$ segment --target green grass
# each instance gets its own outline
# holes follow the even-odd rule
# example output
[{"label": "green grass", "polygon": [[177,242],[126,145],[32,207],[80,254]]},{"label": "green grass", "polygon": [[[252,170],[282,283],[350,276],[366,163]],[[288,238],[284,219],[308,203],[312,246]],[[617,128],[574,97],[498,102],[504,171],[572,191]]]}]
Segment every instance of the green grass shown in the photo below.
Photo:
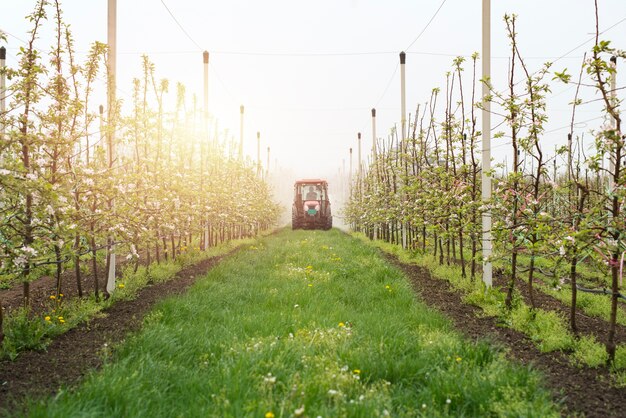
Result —
[{"label": "green grass", "polygon": [[[610,296],[602,294],[595,294],[578,291],[576,305],[579,310],[590,316],[598,317],[609,322],[611,310]],[[571,297],[572,293],[570,285],[559,289],[545,285],[540,285],[542,291],[547,294],[552,296],[566,305],[571,307]],[[617,323],[626,326],[626,310],[619,308],[617,312]],[[620,306],[624,303],[619,301]]]},{"label": "green grass", "polygon": [[35,316],[24,309],[18,309],[7,314],[3,326],[5,337],[0,348],[0,359],[14,359],[24,350],[44,350],[53,338],[84,322],[103,315],[102,311],[117,301],[134,299],[142,288],[151,283],[158,283],[172,279],[181,269],[207,258],[222,255],[237,247],[254,243],[254,239],[242,239],[233,241],[202,251],[192,250],[179,255],[175,261],[164,261],[159,264],[153,263],[149,266],[140,266],[137,271],[133,273],[133,267],[129,266],[124,269],[122,277],[116,280],[117,288],[109,299],[96,302],[94,294],[81,299],[75,299],[66,301],[62,299],[50,299],[46,301],[46,308],[41,315]]},{"label": "green grass", "polygon": [[[605,365],[608,358],[605,346],[599,342],[592,336],[577,338],[571,333],[567,319],[561,314],[539,308],[532,310],[524,304],[519,295],[515,293],[512,310],[505,309],[505,294],[495,289],[486,289],[481,280],[471,281],[469,277],[462,278],[460,266],[452,265],[441,265],[431,256],[403,250],[400,246],[380,241],[370,241],[364,234],[352,234],[363,242],[397,256],[402,262],[420,265],[428,269],[435,278],[446,280],[456,289],[462,292],[464,301],[481,308],[484,315],[496,317],[504,324],[526,334],[542,352],[561,351],[569,353],[572,363],[581,366],[596,367]],[[590,295],[579,292],[579,303],[599,309],[609,308],[605,295]],[[626,362],[617,359],[612,367],[619,386],[623,386],[625,373],[620,372],[626,368]],[[626,345],[618,345],[618,352],[626,352]],[[546,264],[547,260],[542,260],[539,264]],[[547,286],[541,286],[541,290],[546,290]],[[562,302],[567,303],[567,298],[563,298]],[[555,293],[559,295],[558,290],[547,294]],[[560,293],[561,298],[566,293]]]},{"label": "green grass", "polygon": [[[594,316],[609,322],[610,314],[610,296],[603,294],[595,294],[578,291],[576,304],[578,309],[586,315]],[[571,286],[568,284],[561,287],[557,278],[547,276],[537,269],[535,285],[541,291],[555,298],[567,306],[571,306]],[[599,269],[592,270],[590,266],[584,263],[580,263],[577,268],[579,285],[590,288],[610,287],[611,283],[610,275],[610,271],[602,271]],[[553,268],[553,262],[542,257],[535,258],[536,266],[547,272],[551,272]],[[558,269],[556,277],[569,277],[569,265],[564,264]],[[626,311],[619,309],[617,313],[617,323],[626,326]],[[519,265],[526,267],[529,265],[529,257],[525,255],[520,255],[518,259]],[[496,264],[503,268],[505,264],[500,261]],[[620,305],[624,302],[619,301]]]},{"label": "green grass", "polygon": [[31,403],[30,416],[148,416],[279,417],[304,416],[342,417],[487,416],[559,416],[536,372],[507,362],[505,353],[485,342],[471,343],[461,338],[446,319],[417,301],[404,275],[381,258],[377,250],[335,230],[328,232],[285,231],[264,239],[221,263],[184,295],[161,302],[146,318],[143,330],[120,345],[101,372],[92,374],[79,388],[61,392],[56,398]]}]

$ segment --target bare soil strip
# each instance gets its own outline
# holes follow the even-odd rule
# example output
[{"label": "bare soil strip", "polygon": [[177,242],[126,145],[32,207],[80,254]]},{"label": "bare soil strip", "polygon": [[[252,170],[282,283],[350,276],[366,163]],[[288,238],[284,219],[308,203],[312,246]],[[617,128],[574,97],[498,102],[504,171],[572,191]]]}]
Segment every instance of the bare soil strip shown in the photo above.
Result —
[{"label": "bare soil strip", "polygon": [[228,254],[207,259],[183,269],[171,280],[143,288],[134,300],[118,302],[105,311],[106,317],[96,318],[73,329],[55,338],[44,352],[29,351],[21,353],[15,361],[0,361],[0,412],[9,412],[14,408],[19,406],[26,396],[54,395],[62,386],[71,385],[92,370],[98,368],[102,363],[104,349],[123,340],[129,332],[139,329],[144,316],[156,302],[166,297],[182,293],[223,258],[238,250],[233,250]]},{"label": "bare soil strip", "polygon": [[547,386],[551,389],[555,400],[564,406],[564,412],[569,415],[582,415],[589,417],[622,417],[626,415],[623,404],[626,397],[626,389],[620,389],[609,386],[609,371],[604,368],[593,369],[586,367],[579,368],[571,365],[566,355],[558,352],[550,353],[543,353],[538,350],[530,339],[523,334],[512,329],[499,325],[495,317],[482,317],[480,309],[463,302],[461,293],[453,290],[447,281],[433,278],[428,270],[419,266],[401,263],[397,258],[387,255],[389,260],[404,271],[419,297],[428,305],[440,311],[453,321],[456,328],[473,340],[488,339],[495,343],[506,347],[512,358],[524,364],[531,365],[544,374]]}]

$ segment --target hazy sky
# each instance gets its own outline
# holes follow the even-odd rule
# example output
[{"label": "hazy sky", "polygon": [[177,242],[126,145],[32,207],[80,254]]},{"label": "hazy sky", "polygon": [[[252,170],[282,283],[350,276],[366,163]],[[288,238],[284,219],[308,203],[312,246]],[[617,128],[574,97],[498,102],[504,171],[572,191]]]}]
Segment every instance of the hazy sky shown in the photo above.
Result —
[{"label": "hazy sky", "polygon": [[[447,0],[425,32],[412,44],[442,4],[441,0],[410,1],[406,0],[319,0],[312,2],[293,0],[227,0],[217,1],[163,0],[190,37],[180,29],[160,0],[118,1],[118,61],[119,97],[130,103],[131,79],[141,75],[141,54],[148,54],[155,64],[158,78],[168,78],[172,84],[179,81],[202,97],[202,49],[210,51],[210,112],[218,118],[220,129],[228,128],[231,136],[239,137],[239,105],[245,105],[245,138],[247,155],[256,155],[256,132],[260,130],[263,150],[269,145],[280,166],[292,168],[297,176],[327,176],[337,171],[348,158],[348,147],[356,147],[357,132],[363,132],[364,149],[371,147],[371,107],[378,108],[378,134],[383,138],[400,118],[400,80],[398,53],[411,45],[407,52],[407,108],[413,113],[418,103],[427,102],[432,88],[445,86],[445,75],[457,55],[470,55],[481,48],[481,0]],[[495,86],[504,89],[509,49],[502,18],[505,13],[516,13],[518,18],[519,47],[532,71],[566,54],[554,65],[554,69],[566,68],[577,74],[583,53],[590,48],[595,26],[593,0],[499,0],[492,2],[492,69]],[[92,41],[106,42],[106,0],[64,0],[62,4],[66,20],[72,25],[78,51],[85,52]],[[8,65],[14,65],[17,51],[30,28],[24,18],[34,7],[34,0],[0,0],[1,13],[0,28],[9,34]],[[574,88],[555,84],[549,106],[550,121],[544,143],[550,149],[564,141],[571,112],[567,104],[573,98]],[[598,0],[600,8],[600,30],[617,25],[601,36],[626,49],[626,0]],[[579,108],[577,120],[583,121],[598,117],[597,107]],[[495,160],[502,159],[507,144],[494,143]],[[603,121],[597,120],[578,124],[580,131],[588,131]],[[52,41],[43,34],[40,45],[47,48]],[[618,80],[618,86],[626,84],[626,76]],[[53,32],[51,22],[47,25],[47,35]],[[469,85],[470,68],[465,82]]]}]

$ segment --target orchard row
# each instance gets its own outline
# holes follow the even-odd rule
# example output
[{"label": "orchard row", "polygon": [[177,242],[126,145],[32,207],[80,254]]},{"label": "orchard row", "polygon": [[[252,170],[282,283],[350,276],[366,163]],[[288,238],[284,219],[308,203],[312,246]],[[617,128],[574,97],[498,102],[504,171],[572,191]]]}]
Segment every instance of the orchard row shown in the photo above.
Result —
[{"label": "orchard row", "polygon": [[[607,329],[607,350],[611,360],[615,354],[615,328],[623,278],[626,247],[626,195],[625,142],[615,85],[617,60],[623,61],[626,54],[612,47],[609,42],[598,39],[574,77],[566,72],[551,71],[549,63],[536,70],[529,68],[519,51],[514,16],[505,16],[510,45],[510,60],[507,86],[498,88],[489,80],[477,80],[477,53],[468,62],[458,57],[447,75],[445,90],[434,89],[427,104],[416,109],[406,134],[393,130],[390,138],[375,145],[369,164],[354,181],[346,213],[353,228],[367,233],[371,237],[395,242],[425,253],[430,251],[442,263],[460,263],[464,276],[477,277],[482,261],[482,215],[489,212],[492,216],[493,254],[490,260],[504,272],[507,292],[506,303],[510,310],[519,278],[526,281],[532,307],[536,307],[534,295],[538,275],[550,280],[553,286],[571,289],[571,328],[576,333],[575,311],[580,268],[599,273],[596,288],[608,288],[606,302],[611,305]],[[477,113],[490,101],[492,111],[504,119],[493,141],[509,146],[512,159],[507,166],[489,173],[494,183],[492,198],[486,201],[481,196],[480,132],[477,126]],[[572,121],[567,143],[550,156],[542,145],[548,116],[548,97],[553,83],[570,83],[576,86],[571,105]],[[575,111],[585,105],[579,97],[584,89],[592,91],[603,104],[600,116],[604,117],[605,125],[593,133],[594,141],[591,147],[582,144],[580,132],[574,132]],[[478,83],[486,83],[492,94],[482,99],[475,90]],[[580,82],[585,73],[591,84]]]}]

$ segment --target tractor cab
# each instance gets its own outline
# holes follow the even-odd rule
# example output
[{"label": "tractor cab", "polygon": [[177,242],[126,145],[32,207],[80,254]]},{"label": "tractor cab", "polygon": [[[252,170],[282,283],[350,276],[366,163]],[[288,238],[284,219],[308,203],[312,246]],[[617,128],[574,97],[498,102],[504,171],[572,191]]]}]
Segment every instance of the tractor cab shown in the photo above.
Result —
[{"label": "tractor cab", "polygon": [[294,187],[294,201],[292,207],[292,229],[330,229],[332,226],[332,219],[330,203],[328,195],[328,184],[325,180],[319,179],[303,179],[295,182]]}]

